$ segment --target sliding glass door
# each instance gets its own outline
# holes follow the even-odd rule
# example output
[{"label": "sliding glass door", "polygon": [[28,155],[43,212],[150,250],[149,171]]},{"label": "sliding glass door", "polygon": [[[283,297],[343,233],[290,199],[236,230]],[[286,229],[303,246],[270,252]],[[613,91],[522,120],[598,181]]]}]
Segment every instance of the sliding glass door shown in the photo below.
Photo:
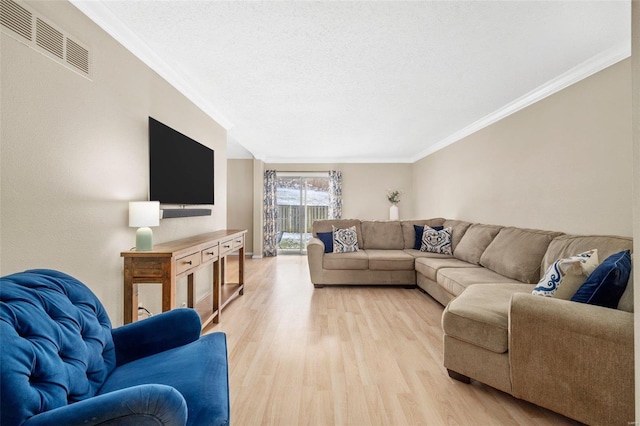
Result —
[{"label": "sliding glass door", "polygon": [[328,219],[329,191],[327,173],[279,173],[277,175],[277,191],[276,195],[278,211],[278,252],[282,254],[301,254],[306,253],[306,246],[311,237],[313,220]]}]

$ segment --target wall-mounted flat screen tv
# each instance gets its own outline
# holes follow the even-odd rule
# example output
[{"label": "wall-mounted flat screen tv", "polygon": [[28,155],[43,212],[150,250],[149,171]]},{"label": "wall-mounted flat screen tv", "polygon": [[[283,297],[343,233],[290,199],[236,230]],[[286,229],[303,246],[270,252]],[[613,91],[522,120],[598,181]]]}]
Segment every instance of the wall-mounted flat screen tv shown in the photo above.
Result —
[{"label": "wall-mounted flat screen tv", "polygon": [[149,116],[149,136],[150,200],[166,204],[193,205],[214,205],[214,151],[202,144],[158,121]]}]

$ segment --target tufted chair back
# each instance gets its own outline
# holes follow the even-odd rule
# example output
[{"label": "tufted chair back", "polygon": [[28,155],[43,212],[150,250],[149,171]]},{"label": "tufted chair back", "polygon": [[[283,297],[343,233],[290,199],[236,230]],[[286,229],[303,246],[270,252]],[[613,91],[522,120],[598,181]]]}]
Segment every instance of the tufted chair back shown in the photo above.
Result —
[{"label": "tufted chair back", "polygon": [[95,396],[107,377],[114,368],[116,361],[110,321],[103,306],[95,296],[84,284],[63,273],[47,270],[32,270],[0,278],[0,332],[1,408],[2,424],[21,424],[32,416],[50,410]]}]

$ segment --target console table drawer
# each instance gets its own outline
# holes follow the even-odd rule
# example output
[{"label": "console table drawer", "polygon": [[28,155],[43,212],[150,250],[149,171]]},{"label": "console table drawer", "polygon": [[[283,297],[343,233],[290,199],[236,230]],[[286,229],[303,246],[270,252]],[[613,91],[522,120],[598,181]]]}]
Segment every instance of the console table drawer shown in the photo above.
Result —
[{"label": "console table drawer", "polygon": [[220,256],[223,256],[233,251],[234,246],[233,245],[234,240],[232,238],[231,240],[227,240],[221,243],[220,244]]},{"label": "console table drawer", "polygon": [[244,236],[240,236],[240,237],[234,239],[232,243],[232,248],[235,250],[240,248],[243,247],[244,243]]},{"label": "console table drawer", "polygon": [[162,278],[162,259],[154,258],[135,258],[135,260],[131,262],[132,266],[132,276],[139,278]]},{"label": "console table drawer", "polygon": [[190,269],[200,265],[200,259],[201,257],[200,252],[197,252],[181,258],[176,260],[176,274],[180,274]]},{"label": "console table drawer", "polygon": [[209,247],[201,251],[201,257],[202,263],[206,263],[207,262],[218,258],[219,254],[219,246],[216,244],[215,246]]}]

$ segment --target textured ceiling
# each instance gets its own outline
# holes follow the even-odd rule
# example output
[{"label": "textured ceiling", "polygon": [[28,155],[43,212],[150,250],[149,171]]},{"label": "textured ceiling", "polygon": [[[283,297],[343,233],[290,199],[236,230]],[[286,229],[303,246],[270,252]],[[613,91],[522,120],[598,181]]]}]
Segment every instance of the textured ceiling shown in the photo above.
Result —
[{"label": "textured ceiling", "polygon": [[630,1],[494,1],[350,2],[328,1],[301,2],[189,1],[70,1],[179,89],[228,130],[232,144],[239,143],[257,158],[270,162],[412,162],[509,113],[630,55]]}]

